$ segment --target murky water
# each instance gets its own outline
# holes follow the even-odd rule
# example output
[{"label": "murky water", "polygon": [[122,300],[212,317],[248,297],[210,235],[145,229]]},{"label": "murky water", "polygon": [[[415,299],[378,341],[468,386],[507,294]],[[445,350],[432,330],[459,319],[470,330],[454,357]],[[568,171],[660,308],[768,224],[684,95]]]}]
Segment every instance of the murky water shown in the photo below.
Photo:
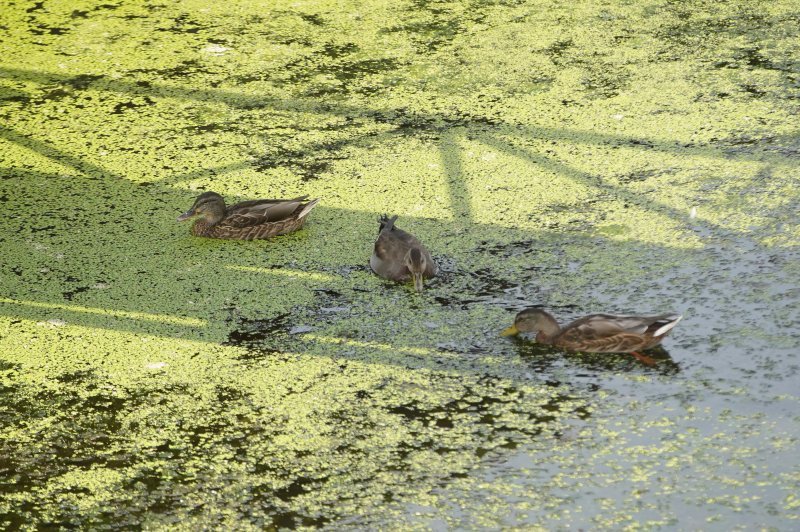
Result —
[{"label": "murky water", "polygon": [[[141,5],[44,2],[8,6],[0,15],[5,53],[0,63],[0,242],[3,246],[0,294],[0,521],[7,528],[310,528],[353,529],[568,528],[794,529],[800,516],[798,454],[799,289],[797,67],[798,8],[791,2],[585,4],[565,7],[555,2],[376,2],[330,5],[320,2],[148,4]],[[647,366],[630,355],[570,353],[498,335],[520,308],[545,307],[564,323],[590,312],[643,313],[678,311],[685,317]],[[229,200],[305,195],[323,198],[303,232],[265,242],[225,242],[193,238],[174,220],[202,190],[217,190]],[[390,213],[429,246],[442,271],[421,293],[374,277],[367,266],[381,213]]]}]

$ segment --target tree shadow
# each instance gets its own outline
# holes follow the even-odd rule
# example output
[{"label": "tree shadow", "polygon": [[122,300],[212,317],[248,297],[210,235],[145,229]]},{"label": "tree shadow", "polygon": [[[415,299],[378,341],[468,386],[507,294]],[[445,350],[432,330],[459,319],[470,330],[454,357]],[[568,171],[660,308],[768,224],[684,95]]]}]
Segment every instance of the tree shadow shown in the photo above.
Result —
[{"label": "tree shadow", "polygon": [[[251,160],[177,174],[160,182],[136,184],[97,165],[64,152],[47,143],[4,128],[0,132],[2,138],[73,169],[81,175],[72,177],[10,168],[3,170],[7,179],[21,179],[15,193],[37,201],[11,201],[28,210],[11,231],[31,233],[25,241],[8,240],[12,255],[31,257],[33,264],[18,266],[19,290],[10,292],[1,305],[9,315],[31,319],[52,319],[90,326],[197,339],[220,338],[235,320],[233,312],[263,298],[281,296],[299,305],[309,303],[308,280],[315,282],[313,289],[327,290],[354,277],[374,291],[377,287],[364,267],[374,236],[374,213],[319,207],[307,229],[296,235],[258,244],[197,240],[186,236],[186,227],[176,227],[171,216],[162,216],[165,211],[180,212],[192,199],[174,186],[201,176],[220,175],[253,165]],[[684,224],[688,214],[526,147],[531,139],[590,145],[620,146],[693,156],[759,160],[759,153],[729,153],[712,146],[681,146],[676,143],[589,132],[509,124],[456,113],[429,115],[394,109],[364,109],[337,103],[321,103],[317,101],[266,99],[218,89],[187,89],[83,75],[67,76],[25,69],[3,68],[0,72],[11,79],[56,85],[70,91],[100,90],[138,97],[162,97],[217,101],[230,105],[295,111],[312,109],[321,114],[370,120],[391,129],[366,136],[355,131],[334,142],[304,144],[300,151],[285,154],[285,161],[322,149],[328,159],[332,153],[358,142],[384,143],[405,135],[422,136],[439,147],[454,222],[434,221],[403,216],[418,234],[463,234],[464,228],[475,225],[471,193],[463,172],[461,140],[467,137],[543,169]],[[457,294],[440,285],[435,301],[464,309],[475,303],[515,308],[521,301],[507,299],[508,290],[522,291],[523,283],[512,284],[461,270],[471,281],[459,283]],[[485,249],[492,244],[564,240],[559,227],[532,232],[482,223],[474,235],[465,235],[459,245],[440,251],[452,256],[470,249]],[[623,242],[591,236],[573,236],[568,239],[578,246],[597,248],[612,263],[616,254],[658,255],[662,248],[633,241]],[[321,263],[322,275],[315,280],[313,267],[293,267],[292,249],[312,237],[319,257],[364,257],[364,261],[337,261],[327,273]],[[46,250],[48,243],[71,243],[76,256],[59,258]],[[341,238],[338,232],[346,227],[365,227],[359,238]],[[91,271],[73,274],[80,267],[72,259],[85,260],[90,257]],[[60,287],[33,295],[22,285]],[[708,222],[694,221],[706,231],[719,231],[720,227]],[[310,180],[325,170],[321,166],[306,175]],[[286,305],[273,307],[273,315],[281,315]],[[779,154],[777,162],[789,164],[790,157]],[[171,246],[160,245],[148,256],[154,240]],[[469,287],[490,296],[469,295]],[[268,319],[257,314],[246,319]],[[227,198],[230,202],[252,198]],[[133,251],[137,260],[126,259]],[[270,254],[266,268],[264,253]],[[153,272],[165,274],[154,279]]]},{"label": "tree shadow", "polygon": [[[374,278],[367,265],[375,235],[375,213],[320,206],[302,232],[264,242],[219,241],[190,237],[187,226],[175,223],[175,217],[194,199],[184,191],[152,184],[143,187],[64,154],[47,145],[13,137],[17,141],[72,167],[84,176],[11,169],[0,170],[1,178],[14,181],[5,204],[17,215],[5,219],[6,269],[10,282],[0,303],[0,313],[12,318],[39,322],[48,327],[71,325],[242,346],[248,350],[243,357],[257,358],[281,352],[322,352],[365,362],[442,370],[448,368],[477,375],[492,371],[491,364],[479,361],[478,354],[493,350],[494,325],[487,326],[480,314],[488,307],[501,323],[508,311],[537,302],[536,294],[547,297],[533,281],[515,278],[513,270],[494,271],[487,267],[475,268],[457,255],[470,251],[526,261],[525,245],[562,240],[559,231],[527,231],[487,226],[464,239],[435,250],[444,270],[420,298],[407,287]],[[418,335],[419,314],[427,308],[437,309],[432,320],[454,313],[481,326],[472,338],[435,338],[437,333]],[[458,218],[451,222],[403,216],[404,227],[445,243],[449,234],[462,234],[465,220]],[[558,276],[560,258],[554,256],[542,261],[538,282],[545,267],[551,282]],[[297,264],[294,250],[313,245],[313,254]],[[463,354],[475,357],[467,370],[455,359]],[[386,326],[386,320],[402,324],[405,334]],[[589,245],[590,237],[571,237],[573,243]],[[630,245],[607,243],[607,253]],[[298,325],[313,326],[311,331],[292,332]],[[376,322],[376,311],[385,316]]]}]

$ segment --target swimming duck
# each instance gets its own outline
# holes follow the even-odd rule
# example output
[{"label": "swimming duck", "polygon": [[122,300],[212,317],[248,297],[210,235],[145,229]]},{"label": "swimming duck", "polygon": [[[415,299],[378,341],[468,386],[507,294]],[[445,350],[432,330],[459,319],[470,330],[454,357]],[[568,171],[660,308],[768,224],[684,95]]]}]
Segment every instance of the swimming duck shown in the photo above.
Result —
[{"label": "swimming duck", "polygon": [[262,239],[293,232],[302,227],[308,214],[317,204],[320,199],[314,199],[305,203],[307,195],[287,200],[262,199],[243,202],[227,207],[222,197],[214,192],[206,192],[197,197],[192,207],[188,211],[177,218],[178,222],[195,218],[191,230],[192,235],[214,238],[247,240]]},{"label": "swimming duck", "polygon": [[396,227],[395,223],[397,216],[389,218],[384,214],[379,220],[380,225],[379,233],[370,262],[371,269],[381,277],[396,281],[405,282],[412,278],[417,291],[423,291],[423,278],[434,277],[438,271],[438,267],[427,250],[416,237]]},{"label": "swimming duck", "polygon": [[630,353],[646,363],[655,363],[652,359],[636,352],[657,346],[672,328],[676,326],[683,316],[671,313],[652,316],[624,316],[605,314],[593,314],[578,319],[562,328],[550,314],[540,308],[530,308],[517,313],[514,324],[501,332],[503,336],[537,332],[535,342],[561,347],[568,350],[601,353]]}]

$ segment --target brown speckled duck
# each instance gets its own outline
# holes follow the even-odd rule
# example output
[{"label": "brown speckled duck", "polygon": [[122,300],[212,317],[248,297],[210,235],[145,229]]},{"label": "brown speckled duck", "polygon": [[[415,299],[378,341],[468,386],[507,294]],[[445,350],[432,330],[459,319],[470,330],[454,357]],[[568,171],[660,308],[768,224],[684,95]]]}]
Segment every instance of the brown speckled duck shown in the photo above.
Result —
[{"label": "brown speckled duck", "polygon": [[536,332],[535,342],[551,345],[573,351],[581,351],[599,353],[630,353],[645,363],[655,363],[651,359],[637,352],[658,345],[683,316],[676,314],[664,314],[653,316],[624,316],[604,314],[593,314],[578,319],[562,328],[550,314],[540,308],[529,308],[518,313],[512,326],[501,332],[504,336]]},{"label": "brown speckled duck", "polygon": [[246,240],[263,239],[296,231],[304,225],[306,217],[317,204],[320,199],[314,199],[304,203],[308,196],[285,200],[262,199],[243,202],[227,207],[222,197],[214,192],[206,192],[197,197],[191,209],[177,218],[178,222],[194,218],[191,230],[192,235],[213,238]]},{"label": "brown speckled duck", "polygon": [[389,218],[384,214],[379,220],[380,225],[379,234],[374,246],[374,250],[370,260],[370,268],[381,277],[395,281],[404,282],[412,278],[417,291],[423,291],[423,278],[434,277],[438,271],[438,267],[427,250],[416,237],[396,227],[395,223],[397,216]]}]

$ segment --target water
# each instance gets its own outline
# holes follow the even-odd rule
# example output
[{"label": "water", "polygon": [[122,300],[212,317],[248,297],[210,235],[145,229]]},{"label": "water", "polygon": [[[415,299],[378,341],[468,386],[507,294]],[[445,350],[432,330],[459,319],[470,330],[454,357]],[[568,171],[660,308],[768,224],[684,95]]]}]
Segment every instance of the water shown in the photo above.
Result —
[{"label": "water", "polygon": [[[797,152],[796,8],[789,2],[718,5],[659,4],[561,6],[553,2],[387,3],[378,1],[331,10],[318,4],[205,4],[201,7],[40,3],[4,11],[6,59],[0,66],[0,190],[3,260],[0,295],[0,519],[5,527],[162,528],[568,528],[792,529],[798,518],[798,313]],[[684,318],[646,365],[629,355],[570,353],[498,335],[527,306],[545,307],[563,323],[592,312],[636,313],[681,312]],[[260,197],[322,197],[304,231],[265,242],[227,242],[193,238],[174,220],[201,190],[216,190],[229,202]],[[430,248],[442,271],[422,292],[376,278],[367,266],[381,213],[393,214]]]}]

